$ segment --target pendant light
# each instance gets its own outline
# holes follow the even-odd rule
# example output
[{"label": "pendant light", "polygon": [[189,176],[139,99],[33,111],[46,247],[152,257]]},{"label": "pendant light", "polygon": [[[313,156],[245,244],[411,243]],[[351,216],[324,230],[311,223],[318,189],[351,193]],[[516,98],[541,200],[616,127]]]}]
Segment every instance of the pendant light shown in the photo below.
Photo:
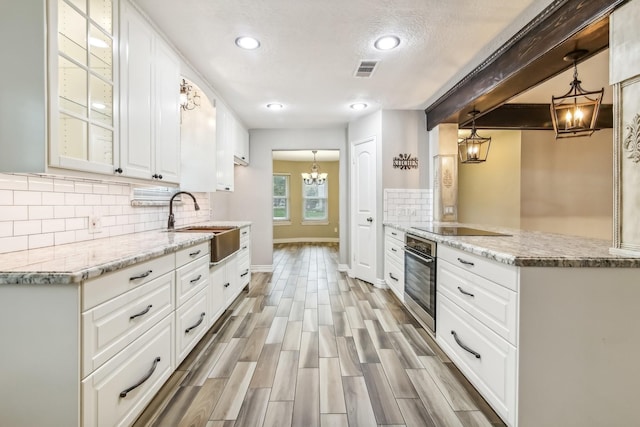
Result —
[{"label": "pendant light", "polygon": [[587,54],[589,51],[581,49],[570,52],[564,58],[565,61],[572,61],[574,68],[573,80],[570,84],[570,90],[565,95],[556,97],[552,96],[551,112],[554,129],[556,134],[556,138],[562,138],[586,136],[590,136],[597,130],[596,126],[596,122],[604,91],[604,88],[597,91],[585,91],[581,86],[581,82],[578,78],[577,65],[577,60]]},{"label": "pendant light", "polygon": [[320,185],[325,183],[327,177],[327,173],[320,173],[318,164],[316,162],[316,156],[317,150],[312,150],[313,158],[314,158],[310,173],[301,173],[304,184],[309,185],[315,184]]},{"label": "pendant light", "polygon": [[475,118],[479,111],[474,110],[469,113],[472,117],[472,128],[469,136],[458,141],[458,150],[461,163],[481,163],[486,161],[490,147],[491,139],[490,137],[482,137],[478,135],[475,126]]}]

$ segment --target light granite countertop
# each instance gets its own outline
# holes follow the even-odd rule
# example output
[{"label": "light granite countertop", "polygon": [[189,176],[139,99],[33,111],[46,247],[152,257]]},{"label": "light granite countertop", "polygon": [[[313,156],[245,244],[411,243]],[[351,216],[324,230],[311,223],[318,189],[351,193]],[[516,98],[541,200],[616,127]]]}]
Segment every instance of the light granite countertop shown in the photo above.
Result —
[{"label": "light granite countertop", "polygon": [[[64,284],[77,283],[150,259],[177,251],[183,248],[207,241],[213,237],[213,233],[171,232],[164,230],[155,230],[48,247],[2,254],[0,256],[0,285],[7,284]],[[210,221],[190,225],[207,226],[233,226],[242,227],[252,224],[246,221]]]},{"label": "light granite countertop", "polygon": [[[640,253],[637,257],[614,255],[609,252],[613,242],[607,240],[503,228],[473,224],[451,223],[395,223],[385,222],[384,226],[388,226],[426,238],[436,242],[506,264],[527,267],[599,267],[640,268]],[[504,233],[510,236],[446,236],[418,230],[412,227],[424,227],[432,224],[446,226],[462,226]]]}]

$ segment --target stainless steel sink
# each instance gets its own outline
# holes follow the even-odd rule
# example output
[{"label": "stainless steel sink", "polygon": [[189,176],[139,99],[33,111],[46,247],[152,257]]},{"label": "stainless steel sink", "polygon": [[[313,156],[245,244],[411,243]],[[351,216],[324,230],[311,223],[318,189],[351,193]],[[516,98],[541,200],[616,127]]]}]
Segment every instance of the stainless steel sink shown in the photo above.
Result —
[{"label": "stainless steel sink", "polygon": [[176,232],[197,232],[210,233],[214,234],[211,244],[210,252],[211,262],[218,262],[239,250],[240,246],[240,232],[238,227],[218,226],[189,226],[173,230]]}]

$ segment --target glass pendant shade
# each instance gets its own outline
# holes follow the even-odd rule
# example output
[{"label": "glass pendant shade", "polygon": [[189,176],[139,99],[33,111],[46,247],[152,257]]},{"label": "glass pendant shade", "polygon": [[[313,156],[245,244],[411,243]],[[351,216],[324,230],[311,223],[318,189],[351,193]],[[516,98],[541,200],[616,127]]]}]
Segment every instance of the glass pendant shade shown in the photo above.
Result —
[{"label": "glass pendant shade", "polygon": [[574,65],[574,71],[573,80],[570,84],[570,90],[564,95],[556,97],[552,95],[551,112],[554,129],[557,138],[563,138],[587,136],[591,135],[597,130],[596,121],[604,92],[604,88],[596,91],[585,91],[581,86],[581,82],[578,78],[577,67],[577,59],[588,52],[583,50],[578,50],[568,54],[564,59],[573,61]]},{"label": "glass pendant shade", "polygon": [[324,184],[327,178],[327,173],[319,173],[319,167],[316,162],[316,156],[317,150],[313,150],[312,152],[314,156],[314,160],[311,169],[311,173],[301,173],[304,184],[309,185],[314,184],[320,184],[318,185]]},{"label": "glass pendant shade", "polygon": [[472,122],[472,129],[469,136],[458,141],[458,152],[461,163],[481,163],[486,161],[487,159],[491,141],[491,137],[482,137],[478,135],[475,126],[475,117],[479,112],[475,110],[470,113],[473,117]]}]

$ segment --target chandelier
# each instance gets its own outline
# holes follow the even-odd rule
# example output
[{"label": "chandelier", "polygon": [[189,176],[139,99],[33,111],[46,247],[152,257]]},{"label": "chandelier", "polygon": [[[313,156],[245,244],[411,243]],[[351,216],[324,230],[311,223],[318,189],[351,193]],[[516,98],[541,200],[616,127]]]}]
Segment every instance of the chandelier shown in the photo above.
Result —
[{"label": "chandelier", "polygon": [[327,173],[320,173],[318,164],[316,162],[316,157],[317,150],[312,151],[314,158],[310,173],[301,173],[304,184],[308,185],[315,184],[313,183],[320,185],[325,183],[327,177]]},{"label": "chandelier", "polygon": [[488,154],[491,141],[491,137],[482,137],[478,135],[475,126],[475,118],[479,111],[474,110],[469,113],[472,117],[472,128],[469,136],[458,141],[458,150],[461,163],[481,163],[486,161]]},{"label": "chandelier", "polygon": [[201,103],[201,98],[197,91],[193,89],[193,86],[185,81],[183,78],[180,84],[180,105],[183,110],[192,110],[197,107],[200,107]]},{"label": "chandelier", "polygon": [[562,138],[586,136],[592,135],[594,131],[598,130],[596,124],[597,117],[604,92],[604,88],[597,91],[585,91],[581,86],[581,82],[578,78],[577,65],[577,60],[587,54],[588,50],[576,50],[567,54],[564,58],[565,61],[572,61],[574,68],[573,80],[570,84],[570,90],[565,95],[556,97],[552,96],[551,112],[554,130],[556,134],[556,138]]}]

